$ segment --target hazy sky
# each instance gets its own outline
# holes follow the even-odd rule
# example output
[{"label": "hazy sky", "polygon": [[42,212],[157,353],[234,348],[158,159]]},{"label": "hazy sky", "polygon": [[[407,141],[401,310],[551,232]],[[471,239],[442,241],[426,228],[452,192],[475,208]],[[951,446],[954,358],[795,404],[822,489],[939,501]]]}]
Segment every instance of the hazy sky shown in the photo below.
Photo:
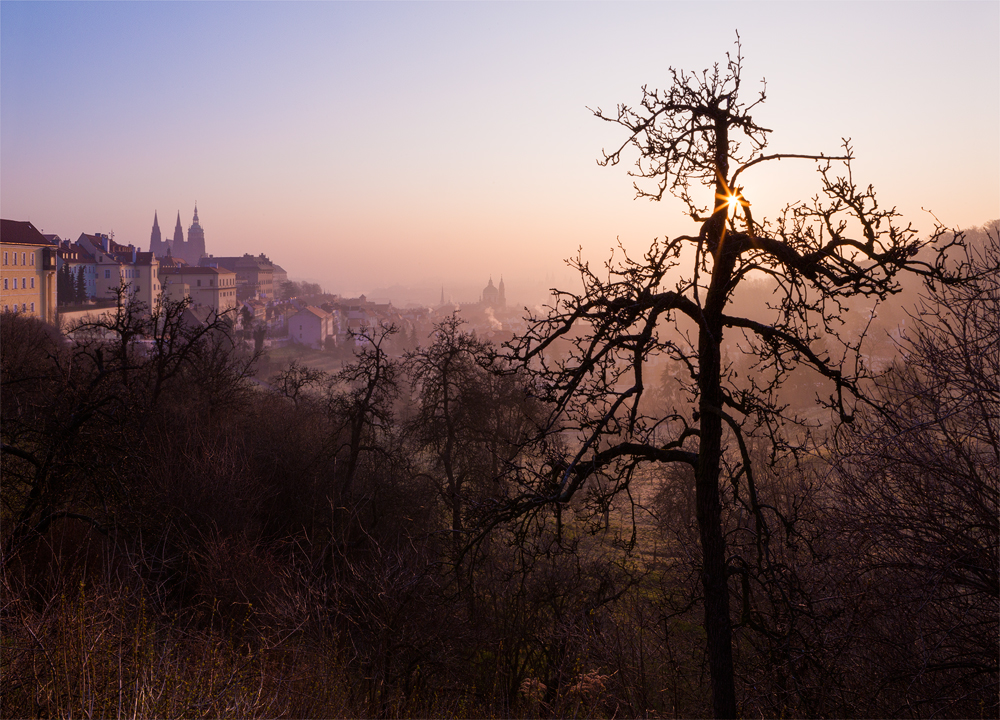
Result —
[{"label": "hazy sky", "polygon": [[[319,281],[331,292],[354,293],[397,284],[445,289],[459,301],[501,274],[514,301],[543,284],[568,282],[561,261],[583,246],[588,255],[602,260],[617,237],[638,252],[654,237],[692,231],[676,204],[635,200],[626,167],[599,168],[594,159],[624,139],[618,127],[596,120],[587,109],[639,101],[641,85],[666,86],[669,66],[700,71],[732,52],[737,29],[742,37],[746,96],[766,77],[768,99],[754,117],[772,130],[771,151],[834,153],[844,136],[854,139],[856,179],[875,185],[884,204],[897,206],[922,229],[932,225],[924,207],[950,226],[979,225],[1000,214],[1000,2],[437,3],[0,2],[0,213],[65,237],[114,230],[116,240],[147,248],[155,209],[165,236],[171,233],[179,210],[186,234],[196,200],[211,254],[266,253],[294,278]],[[786,163],[745,178],[757,217],[780,204],[810,197],[817,189],[810,165]]]}]

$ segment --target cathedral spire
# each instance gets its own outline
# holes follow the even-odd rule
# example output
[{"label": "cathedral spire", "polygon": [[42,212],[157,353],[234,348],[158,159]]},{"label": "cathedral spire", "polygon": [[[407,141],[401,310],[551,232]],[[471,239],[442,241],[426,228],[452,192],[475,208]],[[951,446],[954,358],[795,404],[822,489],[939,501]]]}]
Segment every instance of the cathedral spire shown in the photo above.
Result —
[{"label": "cathedral spire", "polygon": [[150,252],[154,253],[154,255],[162,255],[164,251],[160,229],[158,223],[158,219],[156,211],[154,209],[154,221],[150,238]]},{"label": "cathedral spire", "polygon": [[184,242],[183,231],[181,223],[179,211],[178,210],[175,229],[174,231],[173,242],[175,245],[175,249],[178,249]]}]

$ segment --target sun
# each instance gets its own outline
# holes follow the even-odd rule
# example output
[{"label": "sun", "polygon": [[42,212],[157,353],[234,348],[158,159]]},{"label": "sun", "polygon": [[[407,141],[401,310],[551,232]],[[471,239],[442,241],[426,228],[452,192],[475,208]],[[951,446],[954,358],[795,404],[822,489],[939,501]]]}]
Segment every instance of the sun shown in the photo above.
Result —
[{"label": "sun", "polygon": [[743,203],[743,199],[738,189],[736,192],[725,197],[727,208],[728,217],[731,219],[735,218],[737,212]]}]

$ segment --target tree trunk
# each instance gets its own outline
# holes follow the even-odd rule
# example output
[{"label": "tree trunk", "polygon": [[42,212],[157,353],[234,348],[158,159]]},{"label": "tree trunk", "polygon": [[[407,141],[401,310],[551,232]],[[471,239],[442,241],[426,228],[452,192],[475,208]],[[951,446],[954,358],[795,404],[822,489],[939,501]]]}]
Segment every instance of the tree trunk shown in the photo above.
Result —
[{"label": "tree trunk", "polygon": [[719,365],[720,361],[718,344],[707,338],[703,329],[700,356],[701,364],[700,446],[696,478],[696,511],[703,554],[702,586],[704,591],[705,625],[715,718],[736,718],[736,707],[731,626],[725,544],[721,523],[721,508],[719,484],[721,450],[722,420],[719,414],[720,400]]},{"label": "tree trunk", "polygon": [[704,592],[705,624],[715,718],[736,718],[736,703],[725,539],[722,532],[719,483],[722,447],[721,345],[723,330],[722,319],[737,255],[726,244],[726,196],[729,191],[721,181],[728,171],[728,161],[723,153],[728,147],[728,134],[723,126],[717,129],[719,179],[716,185],[716,206],[712,218],[706,223],[705,234],[714,257],[712,276],[707,292],[699,334],[700,437],[698,463],[696,470],[696,512],[703,554],[702,583]]}]

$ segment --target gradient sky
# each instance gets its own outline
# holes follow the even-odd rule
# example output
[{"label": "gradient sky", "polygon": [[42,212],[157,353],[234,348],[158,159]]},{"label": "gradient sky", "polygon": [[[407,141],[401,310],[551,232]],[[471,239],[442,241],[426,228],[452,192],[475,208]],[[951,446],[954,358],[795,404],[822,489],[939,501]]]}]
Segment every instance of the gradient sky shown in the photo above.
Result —
[{"label": "gradient sky", "polygon": [[[772,132],[771,151],[835,153],[843,136],[853,138],[856,177],[923,229],[932,227],[929,209],[946,225],[968,227],[1000,216],[1000,2],[435,3],[0,2],[0,212],[7,219],[29,220],[45,232],[75,239],[81,233],[114,231],[116,240],[147,248],[154,209],[167,236],[179,211],[186,234],[195,200],[211,254],[265,253],[296,278],[320,282],[328,291],[352,294],[397,284],[445,290],[454,300],[472,300],[488,278],[503,276],[513,301],[536,303],[539,287],[572,282],[561,261],[582,246],[587,256],[603,260],[616,238],[639,253],[653,237],[692,231],[676,203],[635,200],[627,165],[601,169],[594,159],[625,138],[618,127],[596,120],[587,109],[639,101],[641,85],[666,86],[669,66],[697,71],[724,60],[740,31],[747,96],[766,77],[768,100],[753,116]],[[810,164],[782,163],[745,179],[757,218],[787,202],[808,198],[818,190]]]}]

